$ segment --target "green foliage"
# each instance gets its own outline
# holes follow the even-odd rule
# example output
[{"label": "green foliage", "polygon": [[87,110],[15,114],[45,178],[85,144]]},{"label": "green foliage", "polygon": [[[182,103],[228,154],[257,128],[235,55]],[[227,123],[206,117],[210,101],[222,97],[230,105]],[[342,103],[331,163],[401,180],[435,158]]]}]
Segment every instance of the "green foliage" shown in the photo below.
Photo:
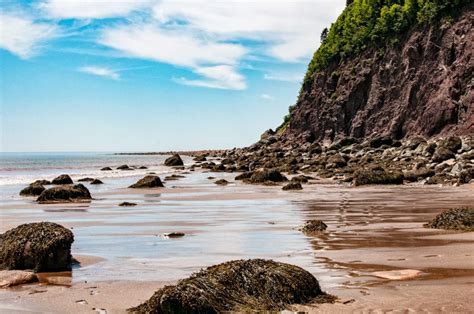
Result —
[{"label": "green foliage", "polygon": [[406,31],[411,27],[420,24],[435,23],[444,17],[453,15],[463,6],[472,0],[355,0],[347,2],[347,7],[331,27],[320,47],[316,52],[308,67],[304,82],[310,80],[315,72],[325,68],[333,61],[337,61],[357,54],[368,48],[390,42],[396,42],[400,34]]}]

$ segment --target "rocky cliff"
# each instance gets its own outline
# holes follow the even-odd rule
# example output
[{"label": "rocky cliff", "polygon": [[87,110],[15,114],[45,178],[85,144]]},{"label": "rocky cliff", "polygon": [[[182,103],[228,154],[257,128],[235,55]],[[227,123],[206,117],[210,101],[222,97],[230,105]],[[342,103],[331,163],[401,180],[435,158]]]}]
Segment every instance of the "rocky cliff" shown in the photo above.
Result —
[{"label": "rocky cliff", "polygon": [[369,48],[353,57],[330,62],[324,69],[316,71],[303,85],[296,105],[291,112],[289,122],[281,131],[283,140],[333,140],[347,136],[358,138],[369,138],[375,135],[387,135],[395,139],[409,138],[418,135],[429,137],[474,134],[474,92],[473,88],[474,52],[474,5],[468,4],[462,8],[461,13],[440,23],[432,23],[414,26],[399,36],[397,42]]}]

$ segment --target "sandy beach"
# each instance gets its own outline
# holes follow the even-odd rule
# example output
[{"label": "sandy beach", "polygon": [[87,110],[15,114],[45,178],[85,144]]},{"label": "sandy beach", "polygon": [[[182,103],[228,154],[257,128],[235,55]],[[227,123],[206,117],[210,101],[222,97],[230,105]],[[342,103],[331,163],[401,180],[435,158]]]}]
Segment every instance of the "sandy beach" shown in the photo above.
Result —
[{"label": "sandy beach", "polygon": [[[327,180],[312,180],[302,191],[285,192],[278,186],[256,186],[234,181],[235,174],[196,171],[179,180],[166,183],[166,188],[150,189],[125,189],[140,177],[113,179],[112,187],[91,188],[94,199],[89,203],[37,205],[32,199],[13,198],[1,205],[1,233],[24,222],[54,221],[74,231],[73,255],[80,263],[71,272],[40,275],[40,283],[0,290],[0,311],[11,313],[47,312],[62,313],[119,313],[148,299],[160,286],[175,282],[204,267],[230,260],[245,258],[267,258],[300,266],[315,275],[324,291],[340,297],[337,303],[312,306],[297,306],[293,309],[314,312],[411,312],[469,312],[472,306],[474,275],[474,233],[458,233],[422,228],[423,224],[444,209],[474,204],[474,184],[459,187],[418,185],[350,187]],[[296,229],[309,219],[321,219],[329,226],[326,232],[310,237]],[[165,237],[168,232],[184,232],[186,236],[175,239]],[[224,178],[232,183],[226,186],[216,186],[213,181]],[[122,200],[137,203],[136,207],[118,207]]]}]

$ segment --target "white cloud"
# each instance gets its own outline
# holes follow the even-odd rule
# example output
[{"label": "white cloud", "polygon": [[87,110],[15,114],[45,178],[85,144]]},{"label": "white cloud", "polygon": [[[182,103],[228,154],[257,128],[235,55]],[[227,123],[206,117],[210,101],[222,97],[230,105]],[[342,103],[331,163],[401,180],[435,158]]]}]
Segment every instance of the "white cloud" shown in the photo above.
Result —
[{"label": "white cloud", "polygon": [[264,74],[264,79],[267,80],[277,81],[286,82],[301,82],[303,78],[304,73],[302,74],[285,74],[281,73],[279,74]]},{"label": "white cloud", "polygon": [[146,6],[151,4],[152,0],[46,0],[38,4],[39,9],[45,12],[47,16],[52,18],[65,19],[71,18],[82,19],[95,19],[117,17],[125,16],[133,11],[146,8]]},{"label": "white cloud", "polygon": [[274,100],[274,97],[270,95],[266,94],[262,94],[261,97],[262,99],[269,100]]},{"label": "white cloud", "polygon": [[58,34],[58,28],[54,25],[43,23],[38,23],[27,17],[13,14],[1,13],[0,11],[0,48],[7,50],[21,58],[26,59],[35,55],[45,42]]},{"label": "white cloud", "polygon": [[111,69],[105,67],[89,66],[85,66],[80,68],[79,67],[78,71],[85,73],[117,80],[120,78],[120,74],[115,71]]},{"label": "white cloud", "polygon": [[195,73],[204,77],[206,79],[200,80],[192,80],[184,78],[180,78],[175,80],[177,82],[184,85],[204,87],[212,88],[225,89],[242,90],[246,88],[246,85],[244,77],[236,71],[234,67],[226,65],[217,65],[219,66],[204,67],[196,68],[194,71]]}]

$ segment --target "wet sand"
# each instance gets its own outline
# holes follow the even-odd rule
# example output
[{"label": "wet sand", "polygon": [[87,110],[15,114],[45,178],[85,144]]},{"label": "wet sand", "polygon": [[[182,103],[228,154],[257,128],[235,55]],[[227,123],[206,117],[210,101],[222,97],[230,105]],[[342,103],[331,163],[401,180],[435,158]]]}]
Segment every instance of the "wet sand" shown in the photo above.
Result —
[{"label": "wet sand", "polygon": [[[233,181],[234,175],[195,172],[180,180],[167,182],[165,189],[139,190],[120,188],[130,185],[136,178],[128,178],[91,191],[95,199],[91,203],[38,205],[31,199],[13,198],[8,203],[0,205],[1,233],[21,223],[47,220],[57,222],[72,229],[75,235],[73,254],[80,263],[69,273],[43,275],[40,283],[0,290],[0,312],[63,312],[86,313],[96,312],[119,313],[149,298],[157,288],[187,276],[203,267],[233,259],[262,257],[299,265],[316,275],[323,289],[340,297],[339,303],[310,307],[295,307],[295,310],[335,312],[401,311],[468,312],[474,305],[474,233],[456,233],[422,228],[423,224],[441,211],[451,207],[474,204],[474,185],[451,187],[411,185],[407,186],[377,186],[354,188],[336,184],[323,180],[314,181],[299,192],[283,192],[280,187],[252,186]],[[309,219],[322,219],[328,226],[327,232],[309,237],[295,229]],[[186,237],[170,240],[162,234],[175,231],[186,232]],[[218,186],[212,183],[222,177],[233,183],[227,186]],[[121,201],[136,202],[137,207],[118,207]],[[208,181],[210,175],[217,178]]]}]

